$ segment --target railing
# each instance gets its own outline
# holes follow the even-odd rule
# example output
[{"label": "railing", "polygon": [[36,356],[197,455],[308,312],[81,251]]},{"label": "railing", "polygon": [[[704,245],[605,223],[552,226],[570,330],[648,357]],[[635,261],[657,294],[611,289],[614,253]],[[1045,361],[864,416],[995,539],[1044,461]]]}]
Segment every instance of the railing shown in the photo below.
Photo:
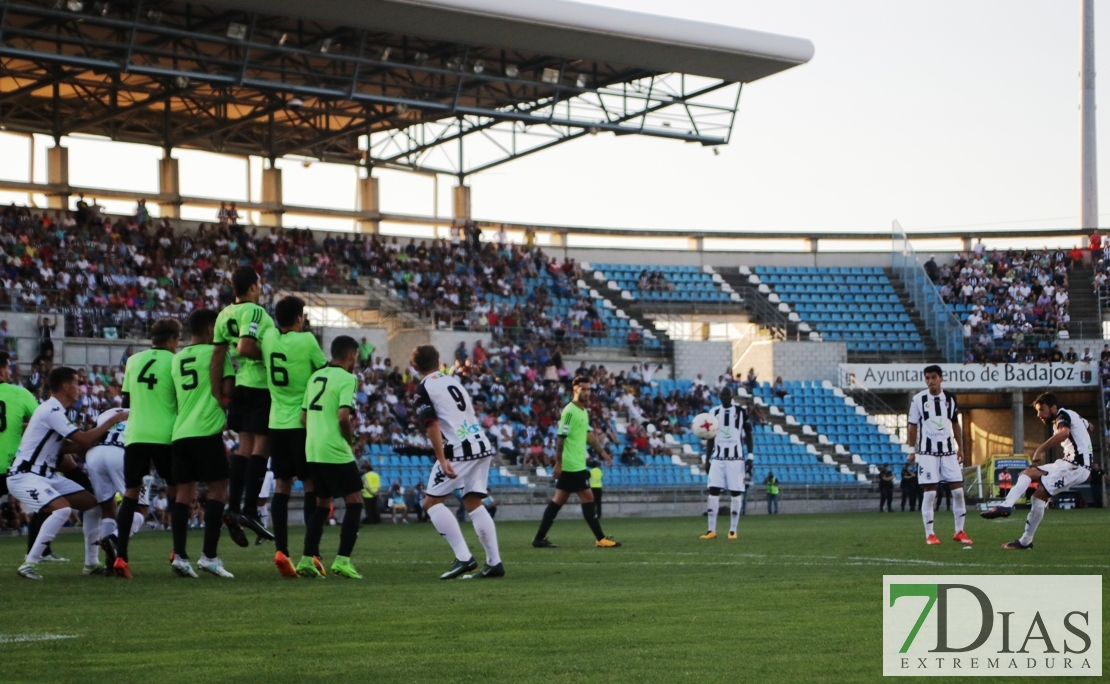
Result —
[{"label": "railing", "polygon": [[892,264],[893,270],[903,282],[909,296],[938,345],[947,362],[952,363],[962,363],[964,352],[963,326],[943,301],[939,292],[920,263],[907,235],[898,222],[894,220],[892,240]]}]

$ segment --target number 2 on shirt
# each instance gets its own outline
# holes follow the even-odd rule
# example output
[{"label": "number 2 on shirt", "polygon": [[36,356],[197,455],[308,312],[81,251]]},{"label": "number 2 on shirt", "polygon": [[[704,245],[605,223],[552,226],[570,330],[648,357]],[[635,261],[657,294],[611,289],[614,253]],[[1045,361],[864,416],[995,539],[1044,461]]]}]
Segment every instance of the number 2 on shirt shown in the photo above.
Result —
[{"label": "number 2 on shirt", "polygon": [[316,377],[313,382],[318,383],[321,385],[319,392],[316,395],[311,401],[308,408],[314,411],[323,411],[323,407],[317,403],[325,392],[328,379],[325,377]]}]

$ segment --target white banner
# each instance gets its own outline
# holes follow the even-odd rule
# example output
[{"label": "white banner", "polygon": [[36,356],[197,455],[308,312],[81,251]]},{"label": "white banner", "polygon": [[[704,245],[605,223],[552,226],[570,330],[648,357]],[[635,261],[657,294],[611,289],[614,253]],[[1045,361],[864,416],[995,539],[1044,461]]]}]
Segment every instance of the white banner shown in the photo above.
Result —
[{"label": "white banner", "polygon": [[993,676],[998,678],[1020,676],[1102,676],[1103,654],[1102,575],[957,575],[889,576],[883,577],[883,676]]},{"label": "white banner", "polygon": [[[1097,388],[1099,384],[1096,365],[1089,363],[1024,363],[1020,364],[940,364],[943,372],[943,388],[947,390],[976,390],[987,391],[1022,388],[1048,390],[1071,388]],[[926,388],[923,373],[926,363],[909,364],[839,364],[840,385],[844,389],[862,387],[872,391],[883,390],[921,390]]]}]

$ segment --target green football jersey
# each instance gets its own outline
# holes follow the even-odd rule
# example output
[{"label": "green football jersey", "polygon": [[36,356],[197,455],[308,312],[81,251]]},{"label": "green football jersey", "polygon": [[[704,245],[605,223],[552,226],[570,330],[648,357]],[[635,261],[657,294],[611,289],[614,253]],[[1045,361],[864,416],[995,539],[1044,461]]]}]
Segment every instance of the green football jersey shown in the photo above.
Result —
[{"label": "green football jersey", "polygon": [[[225,423],[225,411],[212,395],[208,369],[214,349],[213,344],[195,344],[184,348],[173,357],[172,378],[178,410],[172,433],[172,440],[194,437],[204,437],[222,433]],[[223,377],[229,378],[235,375],[231,362],[225,358]]]},{"label": "green football jersey", "polygon": [[272,319],[263,308],[253,302],[242,302],[227,306],[220,312],[215,323],[214,336],[214,344],[226,344],[238,367],[236,374],[236,386],[266,389],[267,384],[265,364],[260,360],[249,359],[238,356],[236,349],[240,337],[249,337],[260,341],[265,331],[274,327]]},{"label": "green football jersey", "polygon": [[586,459],[587,437],[590,429],[588,412],[571,402],[564,408],[559,422],[558,435],[564,437],[564,442],[562,456],[562,471],[567,472],[586,471]]},{"label": "green football jersey", "polygon": [[133,355],[127,361],[122,391],[129,396],[129,415],[124,435],[124,446],[134,443],[167,445],[171,443],[177,411],[177,404],[171,370],[173,365],[174,354],[167,350],[152,348]]},{"label": "green football jersey", "polygon": [[29,419],[39,405],[33,394],[21,386],[5,383],[0,385],[0,476],[5,474],[12,463],[21,441],[25,421]]},{"label": "green football jersey", "polygon": [[299,429],[304,427],[300,421],[303,400],[308,382],[313,373],[327,365],[327,360],[313,335],[306,332],[282,332],[276,328],[269,328],[260,339],[271,398],[271,404],[268,427],[272,429]]},{"label": "green football jersey", "polygon": [[345,407],[354,412],[354,395],[357,390],[357,380],[353,374],[337,366],[328,365],[312,374],[303,398],[302,408],[307,414],[306,422],[307,434],[306,457],[308,462],[325,463],[346,463],[355,460],[351,448],[340,429],[338,419],[339,409]]}]

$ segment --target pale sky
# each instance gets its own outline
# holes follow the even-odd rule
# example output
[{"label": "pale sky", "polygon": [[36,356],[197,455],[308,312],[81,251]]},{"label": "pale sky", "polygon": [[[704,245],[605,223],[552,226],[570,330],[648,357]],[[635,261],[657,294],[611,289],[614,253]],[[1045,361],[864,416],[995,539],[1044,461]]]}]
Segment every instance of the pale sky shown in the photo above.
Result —
[{"label": "pale sky", "polygon": [[[783,232],[814,230],[886,232],[895,217],[908,229],[953,227],[1042,228],[1076,225],[1078,212],[1079,0],[917,0],[910,2],[871,0],[692,0],[682,3],[653,0],[592,0],[599,4],[798,36],[813,40],[817,52],[810,63],[746,86],[731,144],[715,157],[710,149],[675,141],[603,134],[578,140],[471,177],[474,216],[481,219],[584,226]],[[69,139],[72,184],[106,183],[105,168],[111,169],[115,187],[156,190],[158,150]],[[354,199],[354,171],[284,161],[286,201],[352,207]],[[247,196],[247,174],[243,161],[179,150],[184,194]],[[397,173],[383,173],[382,210],[431,214],[432,179]],[[24,140],[0,134],[0,177],[27,179]],[[1096,3],[1097,37],[1110,36],[1110,5]],[[440,183],[440,215],[449,213],[451,177]],[[1110,75],[1110,42],[1097,49],[1099,69]],[[1110,107],[1103,107],[1098,120],[1103,138],[1110,136]],[[43,179],[45,139],[41,139],[37,177]],[[1110,81],[1098,81],[1101,100],[1110,97]],[[1100,187],[1110,184],[1110,168],[1103,167]],[[1110,199],[1103,199],[1101,217],[1110,217]],[[252,188],[258,193],[257,167]]]}]

